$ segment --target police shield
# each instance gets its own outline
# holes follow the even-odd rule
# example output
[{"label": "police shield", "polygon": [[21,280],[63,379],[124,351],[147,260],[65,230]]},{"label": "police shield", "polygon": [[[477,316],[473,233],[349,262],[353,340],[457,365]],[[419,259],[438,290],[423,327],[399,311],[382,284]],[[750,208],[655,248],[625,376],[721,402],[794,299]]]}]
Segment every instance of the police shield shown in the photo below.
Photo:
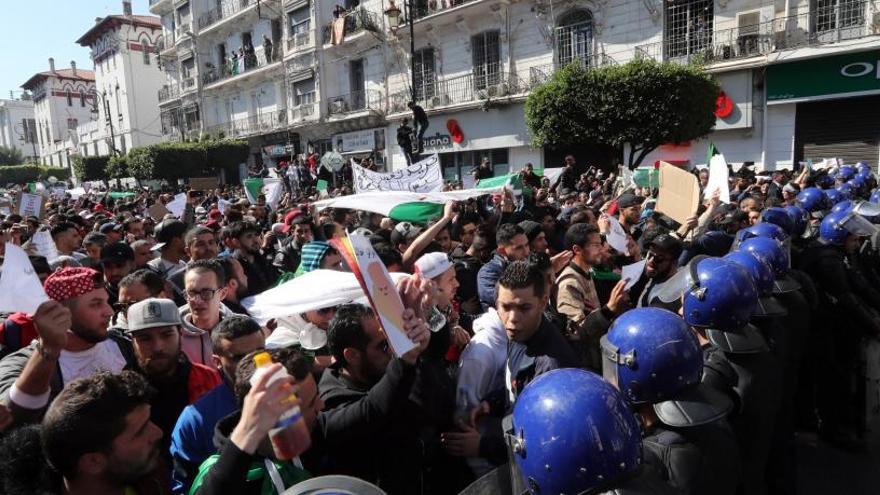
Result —
[{"label": "police shield", "polygon": [[330,475],[310,479],[297,484],[284,491],[282,495],[317,495],[321,494],[346,495],[388,495],[383,490],[368,482],[353,477],[341,475]]}]

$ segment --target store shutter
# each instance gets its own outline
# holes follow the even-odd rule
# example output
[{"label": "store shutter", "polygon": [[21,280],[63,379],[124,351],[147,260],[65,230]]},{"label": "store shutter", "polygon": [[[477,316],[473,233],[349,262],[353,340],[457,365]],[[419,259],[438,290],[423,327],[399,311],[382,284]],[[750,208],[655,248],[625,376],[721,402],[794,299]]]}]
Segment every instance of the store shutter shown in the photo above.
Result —
[{"label": "store shutter", "polygon": [[827,158],[841,158],[844,162],[849,164],[864,160],[874,167],[878,166],[878,154],[880,154],[880,114],[877,110],[880,106],[880,96],[869,96],[798,104],[796,117],[795,160],[802,161],[810,159],[815,162]]}]

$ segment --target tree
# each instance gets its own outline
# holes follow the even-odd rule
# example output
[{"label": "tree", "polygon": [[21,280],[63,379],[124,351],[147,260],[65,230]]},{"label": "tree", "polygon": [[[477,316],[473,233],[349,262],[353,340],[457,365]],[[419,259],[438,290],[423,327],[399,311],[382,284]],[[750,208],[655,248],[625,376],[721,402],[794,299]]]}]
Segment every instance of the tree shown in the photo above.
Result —
[{"label": "tree", "polygon": [[23,156],[20,150],[16,148],[12,147],[0,146],[0,165],[5,166],[22,164],[23,160]]},{"label": "tree", "polygon": [[530,94],[525,105],[526,123],[532,135],[532,145],[538,147],[550,145],[567,146],[589,143],[603,144],[622,150],[628,145],[630,151],[627,162],[630,169],[636,168],[648,154],[662,144],[685,142],[708,135],[715,123],[714,109],[719,87],[712,77],[698,66],[656,62],[652,60],[634,60],[624,65],[586,69],[574,63],[556,72],[550,80]]}]

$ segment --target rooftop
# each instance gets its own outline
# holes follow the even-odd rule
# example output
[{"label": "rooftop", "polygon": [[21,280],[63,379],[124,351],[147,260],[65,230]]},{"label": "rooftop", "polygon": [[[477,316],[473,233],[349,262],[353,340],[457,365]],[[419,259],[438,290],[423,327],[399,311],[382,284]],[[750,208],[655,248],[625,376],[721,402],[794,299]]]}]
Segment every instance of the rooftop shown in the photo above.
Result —
[{"label": "rooftop", "polygon": [[113,29],[121,25],[126,24],[151,28],[161,29],[161,25],[160,18],[156,16],[144,15],[134,15],[130,16],[120,15],[109,15],[97,21],[94,26],[87,31],[84,35],[77,40],[77,43],[83,46],[90,46],[101,34],[110,29]]},{"label": "rooftop", "polygon": [[60,69],[53,72],[49,71],[39,72],[26,81],[26,82],[20,86],[25,89],[31,89],[46,79],[53,77],[63,79],[95,82],[95,73],[91,70],[77,69],[75,75],[73,69]]}]

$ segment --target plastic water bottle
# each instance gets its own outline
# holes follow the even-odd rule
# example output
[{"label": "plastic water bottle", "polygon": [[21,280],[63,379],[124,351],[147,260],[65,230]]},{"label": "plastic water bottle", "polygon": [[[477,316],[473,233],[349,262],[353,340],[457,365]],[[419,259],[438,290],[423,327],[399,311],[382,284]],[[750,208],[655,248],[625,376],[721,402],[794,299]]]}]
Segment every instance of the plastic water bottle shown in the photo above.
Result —
[{"label": "plastic water bottle", "polygon": [[[275,455],[278,460],[292,460],[304,452],[310,447],[311,439],[310,431],[306,425],[299,406],[295,403],[297,399],[293,391],[281,402],[295,404],[282,414],[275,426],[268,432]],[[254,361],[256,368],[255,372],[250,381],[252,387],[273,363],[270,354],[265,351],[254,356]],[[289,376],[285,368],[281,367],[269,380],[267,385]]]}]

